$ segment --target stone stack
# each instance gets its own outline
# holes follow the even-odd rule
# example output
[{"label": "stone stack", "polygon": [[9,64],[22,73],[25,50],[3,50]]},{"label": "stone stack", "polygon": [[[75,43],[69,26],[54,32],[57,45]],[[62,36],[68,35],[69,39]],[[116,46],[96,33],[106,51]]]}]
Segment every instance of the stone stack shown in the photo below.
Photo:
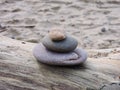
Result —
[{"label": "stone stack", "polygon": [[38,44],[35,48],[34,47],[33,54],[37,60],[43,63],[49,64],[52,65],[75,65],[83,63],[87,58],[87,54],[83,49],[77,48],[78,44],[78,41],[74,38],[71,36],[67,34],[66,34],[64,30],[56,29],[51,30],[44,38],[43,37],[42,43]]}]

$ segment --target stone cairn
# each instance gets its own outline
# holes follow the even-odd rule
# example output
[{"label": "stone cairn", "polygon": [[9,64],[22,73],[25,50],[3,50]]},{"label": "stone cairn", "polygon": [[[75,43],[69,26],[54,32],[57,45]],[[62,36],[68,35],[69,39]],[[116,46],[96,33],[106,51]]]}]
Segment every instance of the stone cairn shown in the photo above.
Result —
[{"label": "stone cairn", "polygon": [[52,30],[43,38],[42,43],[37,44],[33,50],[33,54],[37,60],[41,62],[42,63],[53,65],[62,65],[60,66],[65,65],[63,66],[68,65],[77,65],[83,63],[87,58],[87,54],[83,49],[79,48],[77,48],[78,44],[78,41],[76,39],[69,35],[64,32],[66,31],[59,29],[54,29]]}]

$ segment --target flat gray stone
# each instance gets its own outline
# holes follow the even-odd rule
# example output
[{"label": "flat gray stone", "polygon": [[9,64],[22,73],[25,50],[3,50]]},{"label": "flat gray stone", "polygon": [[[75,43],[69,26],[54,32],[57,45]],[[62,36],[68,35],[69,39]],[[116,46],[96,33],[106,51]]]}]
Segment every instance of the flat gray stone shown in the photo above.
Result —
[{"label": "flat gray stone", "polygon": [[41,43],[37,45],[36,45],[34,49],[33,50],[33,54],[35,57],[39,62],[51,65],[58,65],[62,66],[69,65],[77,65],[82,63],[86,61],[87,57],[87,54],[83,49],[77,48],[72,52],[64,53],[60,53],[51,51],[45,48],[43,44]]},{"label": "flat gray stone", "polygon": [[112,84],[104,85],[98,90],[120,90],[120,83],[110,83]]},{"label": "flat gray stone", "polygon": [[77,46],[78,44],[77,40],[72,37],[67,35],[65,39],[60,41],[52,41],[49,36],[50,35],[46,35],[43,39],[42,42],[44,46],[48,49],[52,51],[59,52],[70,52],[74,50]]}]

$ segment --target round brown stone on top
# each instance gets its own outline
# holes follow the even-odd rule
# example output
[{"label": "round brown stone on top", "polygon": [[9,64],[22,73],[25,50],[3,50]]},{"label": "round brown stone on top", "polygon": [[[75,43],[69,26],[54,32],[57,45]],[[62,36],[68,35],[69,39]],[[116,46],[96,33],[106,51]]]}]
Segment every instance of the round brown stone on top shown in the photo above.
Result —
[{"label": "round brown stone on top", "polygon": [[54,41],[58,41],[63,40],[66,38],[65,31],[61,29],[56,29],[58,28],[50,30],[49,35],[50,39]]}]

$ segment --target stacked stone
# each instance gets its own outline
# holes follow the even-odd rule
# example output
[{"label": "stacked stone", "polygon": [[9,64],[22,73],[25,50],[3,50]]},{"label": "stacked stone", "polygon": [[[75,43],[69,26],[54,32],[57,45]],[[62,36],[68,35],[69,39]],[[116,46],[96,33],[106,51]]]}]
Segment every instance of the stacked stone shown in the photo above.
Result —
[{"label": "stacked stone", "polygon": [[58,30],[54,29],[50,31],[49,34],[44,37],[42,41],[43,45],[49,50],[56,52],[59,52],[64,53],[73,51],[77,46],[78,44],[77,40],[70,36],[65,34],[66,33],[62,30]]},{"label": "stacked stone", "polygon": [[75,65],[83,63],[87,58],[87,54],[83,49],[77,48],[78,44],[78,41],[74,38],[67,34],[66,34],[64,30],[54,29],[52,30],[43,38],[42,43],[38,44],[35,48],[34,47],[33,54],[37,60],[43,63],[49,64],[52,65]]}]

